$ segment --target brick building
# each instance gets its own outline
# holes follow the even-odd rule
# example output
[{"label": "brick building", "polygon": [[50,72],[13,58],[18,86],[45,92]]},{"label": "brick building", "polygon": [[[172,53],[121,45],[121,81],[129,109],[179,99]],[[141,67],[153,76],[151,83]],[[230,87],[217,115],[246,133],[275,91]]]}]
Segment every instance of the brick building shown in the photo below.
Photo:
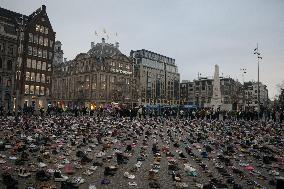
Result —
[{"label": "brick building", "polygon": [[1,19],[6,20],[10,20],[14,22],[14,26],[9,28],[17,37],[17,41],[14,47],[14,50],[17,57],[17,61],[14,61],[15,67],[15,80],[13,88],[14,89],[15,107],[22,106],[20,107],[31,106],[37,110],[39,108],[46,108],[48,103],[50,100],[51,79],[52,69],[52,62],[54,49],[55,33],[49,20],[46,10],[46,6],[42,4],[42,7],[38,9],[28,16],[17,13],[1,8]]}]

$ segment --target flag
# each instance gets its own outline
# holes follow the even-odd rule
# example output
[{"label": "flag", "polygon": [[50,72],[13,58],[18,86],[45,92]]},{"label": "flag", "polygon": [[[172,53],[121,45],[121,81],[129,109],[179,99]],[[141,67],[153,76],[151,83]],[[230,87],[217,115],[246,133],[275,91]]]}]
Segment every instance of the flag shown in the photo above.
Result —
[{"label": "flag", "polygon": [[118,36],[117,31],[115,35],[116,35],[116,38]]},{"label": "flag", "polygon": [[103,29],[103,33],[106,33],[106,31],[107,30]]},{"label": "flag", "polygon": [[258,47],[254,49],[254,52],[258,50]]},{"label": "flag", "polygon": [[258,56],[259,59],[262,59],[262,57]]},{"label": "flag", "polygon": [[98,34],[95,30],[95,35],[98,36]]}]

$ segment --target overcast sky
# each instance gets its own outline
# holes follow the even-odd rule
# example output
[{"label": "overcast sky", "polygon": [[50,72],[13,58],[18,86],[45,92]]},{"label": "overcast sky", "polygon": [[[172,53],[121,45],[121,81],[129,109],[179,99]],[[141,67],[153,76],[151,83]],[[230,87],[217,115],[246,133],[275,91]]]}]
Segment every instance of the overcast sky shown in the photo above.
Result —
[{"label": "overcast sky", "polygon": [[[112,43],[119,40],[121,51],[128,56],[131,50],[146,49],[175,59],[181,76],[181,80],[191,80],[196,79],[199,71],[204,76],[213,76],[215,63],[220,66],[220,72],[225,76],[229,76],[240,81],[257,80],[257,60],[252,51],[258,42],[263,59],[260,63],[260,80],[269,87],[269,95],[272,99],[278,92],[275,85],[284,80],[284,0],[155,0],[82,0],[78,1],[68,0],[54,0],[50,1],[34,0],[2,0],[0,6],[4,8],[28,15],[45,3],[47,7],[47,12],[56,33],[56,40],[60,40],[63,44],[64,56],[71,60],[79,53],[89,51],[91,41],[100,42],[103,35],[104,28],[110,37],[108,41]],[[243,79],[240,69],[247,68],[247,73]],[[97,30],[98,36],[94,35]],[[118,37],[114,36],[117,31]]]}]

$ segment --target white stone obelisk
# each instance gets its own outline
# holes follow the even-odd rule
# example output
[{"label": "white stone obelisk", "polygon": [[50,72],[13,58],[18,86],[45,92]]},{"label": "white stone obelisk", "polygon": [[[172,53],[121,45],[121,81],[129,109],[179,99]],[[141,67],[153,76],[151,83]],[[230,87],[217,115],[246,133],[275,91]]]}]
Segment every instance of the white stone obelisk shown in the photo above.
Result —
[{"label": "white stone obelisk", "polygon": [[213,82],[213,95],[211,101],[211,107],[215,110],[217,110],[219,107],[221,110],[222,103],[221,92],[220,85],[219,70],[219,66],[217,65],[215,65],[214,79]]}]

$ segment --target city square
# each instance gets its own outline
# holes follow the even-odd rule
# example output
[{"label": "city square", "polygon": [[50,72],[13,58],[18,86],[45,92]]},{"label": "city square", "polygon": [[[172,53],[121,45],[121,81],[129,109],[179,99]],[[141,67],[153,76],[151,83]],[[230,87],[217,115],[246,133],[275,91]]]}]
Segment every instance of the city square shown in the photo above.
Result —
[{"label": "city square", "polygon": [[117,2],[110,0],[103,2],[74,2],[75,7],[65,0],[59,3],[27,1],[26,5],[20,5],[18,0],[0,2],[0,189],[97,189],[156,188],[169,189],[174,188],[227,189],[284,189],[284,104],[283,45],[284,36],[280,25],[284,15],[281,11],[284,7],[284,3],[276,0],[270,3],[262,1],[255,6],[253,2],[237,2],[232,0],[223,4],[217,0],[210,2],[185,1],[177,2],[153,2],[151,7],[145,2],[136,2],[141,9],[132,9],[137,5],[133,2]]}]

